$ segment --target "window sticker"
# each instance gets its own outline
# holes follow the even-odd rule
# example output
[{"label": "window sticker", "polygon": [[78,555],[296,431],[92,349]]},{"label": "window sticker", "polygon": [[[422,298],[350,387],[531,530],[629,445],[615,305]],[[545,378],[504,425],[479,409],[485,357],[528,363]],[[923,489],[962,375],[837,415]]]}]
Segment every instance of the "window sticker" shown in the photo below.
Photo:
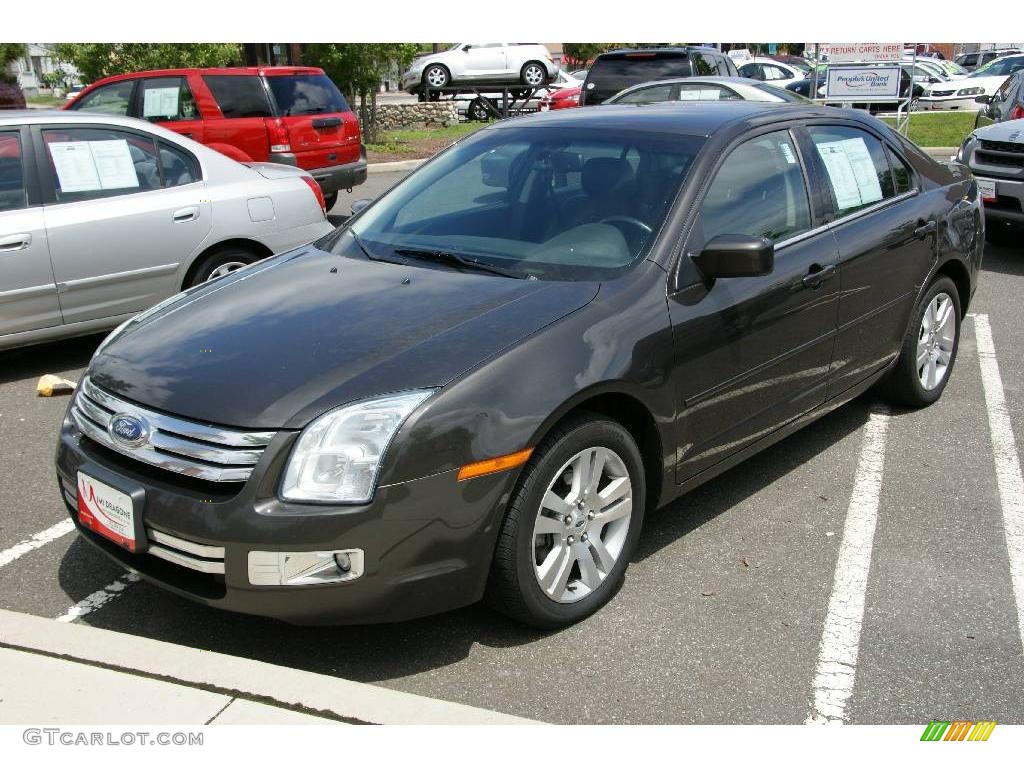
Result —
[{"label": "window sticker", "polygon": [[789,143],[784,141],[779,143],[779,145],[788,165],[795,165],[797,162],[795,155]]},{"label": "window sticker", "polygon": [[176,85],[171,87],[152,88],[145,90],[143,110],[143,117],[147,118],[158,117],[178,117],[180,110],[180,87]]},{"label": "window sticker", "polygon": [[879,201],[883,198],[882,191],[872,159],[863,138],[855,138],[817,144],[817,149],[826,167],[840,210],[855,208]]},{"label": "window sticker", "polygon": [[722,92],[718,89],[681,89],[679,95],[679,100],[694,100],[703,101],[720,100]]},{"label": "window sticker", "polygon": [[57,173],[61,193],[67,193],[139,187],[139,180],[131,157],[127,140],[55,142],[47,144]]}]

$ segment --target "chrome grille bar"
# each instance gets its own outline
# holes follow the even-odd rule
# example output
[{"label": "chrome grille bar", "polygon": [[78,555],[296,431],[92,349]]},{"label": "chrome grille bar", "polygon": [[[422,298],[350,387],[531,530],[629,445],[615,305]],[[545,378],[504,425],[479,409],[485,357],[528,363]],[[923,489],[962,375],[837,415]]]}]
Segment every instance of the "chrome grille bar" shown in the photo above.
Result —
[{"label": "chrome grille bar", "polygon": [[146,532],[150,542],[147,553],[156,557],[192,570],[210,574],[224,574],[225,548],[200,544],[147,527]]},{"label": "chrome grille bar", "polygon": [[[151,410],[122,399],[100,388],[85,377],[76,392],[70,415],[75,425],[91,439],[112,450],[150,465],[191,477],[218,482],[240,482],[248,479],[270,441],[276,433],[267,431],[250,432],[189,421]],[[149,435],[142,445],[128,445],[112,437],[109,430],[110,423],[115,414],[126,414],[144,420],[149,428]]]}]

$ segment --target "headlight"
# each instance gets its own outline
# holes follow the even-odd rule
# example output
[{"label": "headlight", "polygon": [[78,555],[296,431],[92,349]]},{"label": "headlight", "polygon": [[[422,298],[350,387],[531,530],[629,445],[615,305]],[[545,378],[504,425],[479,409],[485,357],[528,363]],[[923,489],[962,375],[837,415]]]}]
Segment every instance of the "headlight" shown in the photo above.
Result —
[{"label": "headlight", "polygon": [[985,89],[982,87],[972,87],[960,89],[957,93],[958,96],[965,96],[980,95],[985,93]]},{"label": "headlight", "polygon": [[958,161],[963,162],[966,156],[966,151],[968,146],[973,139],[973,134],[967,136],[962,143],[959,148],[956,154],[955,159]]},{"label": "headlight", "polygon": [[416,390],[357,402],[326,413],[315,420],[304,429],[292,451],[281,487],[281,496],[283,500],[352,503],[367,503],[372,497],[381,460],[390,442],[409,414],[431,394],[433,390]]}]

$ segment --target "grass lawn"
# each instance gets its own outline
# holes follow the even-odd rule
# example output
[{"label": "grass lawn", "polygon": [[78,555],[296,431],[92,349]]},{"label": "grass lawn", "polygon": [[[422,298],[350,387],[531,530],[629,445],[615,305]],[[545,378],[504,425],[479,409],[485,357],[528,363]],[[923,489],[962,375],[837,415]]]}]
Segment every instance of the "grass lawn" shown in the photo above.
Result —
[{"label": "grass lawn", "polygon": [[57,97],[46,94],[41,94],[34,96],[26,97],[26,103],[28,104],[52,107],[57,107],[61,106],[65,103],[65,99],[62,97]]},{"label": "grass lawn", "polygon": [[459,139],[478,130],[486,124],[478,122],[467,122],[444,128],[408,129],[382,132],[375,142],[366,143],[369,163],[411,159],[427,158]]},{"label": "grass lawn", "polygon": [[[912,112],[909,119],[909,138],[922,147],[958,147],[966,137],[974,130],[976,115],[974,111],[958,111]],[[895,125],[895,118],[882,118],[891,125]]]}]

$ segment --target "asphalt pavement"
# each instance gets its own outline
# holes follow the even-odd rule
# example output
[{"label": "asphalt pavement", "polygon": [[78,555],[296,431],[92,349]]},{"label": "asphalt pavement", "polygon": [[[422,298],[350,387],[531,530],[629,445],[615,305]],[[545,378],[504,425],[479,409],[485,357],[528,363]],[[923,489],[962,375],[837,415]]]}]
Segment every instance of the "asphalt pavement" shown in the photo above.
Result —
[{"label": "asphalt pavement", "polygon": [[[101,337],[91,337],[0,354],[0,552],[22,552],[0,568],[0,608],[104,628],[557,723],[803,723],[813,714],[823,634],[840,590],[856,585],[842,574],[847,522],[872,497],[873,547],[864,554],[863,619],[852,636],[855,664],[849,665],[842,720],[853,723],[926,723],[932,719],[1024,723],[1024,663],[1005,527],[1007,511],[1024,504],[1007,481],[1006,435],[1019,446],[1024,434],[1024,329],[1019,321],[1024,284],[1024,248],[988,247],[979,288],[964,325],[956,369],[941,401],[927,410],[885,413],[885,440],[870,457],[868,424],[880,407],[869,393],[649,517],[623,589],[600,613],[565,631],[545,634],[523,628],[481,606],[403,624],[309,629],[209,609],[131,579],[73,533],[37,535],[66,519],[52,465],[55,438],[67,400],[37,398],[34,383],[45,372],[78,380]],[[343,193],[331,217],[346,214],[352,199],[377,195],[400,175],[376,174],[351,194]],[[1005,409],[993,402],[992,360],[996,361]],[[997,416],[1009,425],[994,448]]]}]

